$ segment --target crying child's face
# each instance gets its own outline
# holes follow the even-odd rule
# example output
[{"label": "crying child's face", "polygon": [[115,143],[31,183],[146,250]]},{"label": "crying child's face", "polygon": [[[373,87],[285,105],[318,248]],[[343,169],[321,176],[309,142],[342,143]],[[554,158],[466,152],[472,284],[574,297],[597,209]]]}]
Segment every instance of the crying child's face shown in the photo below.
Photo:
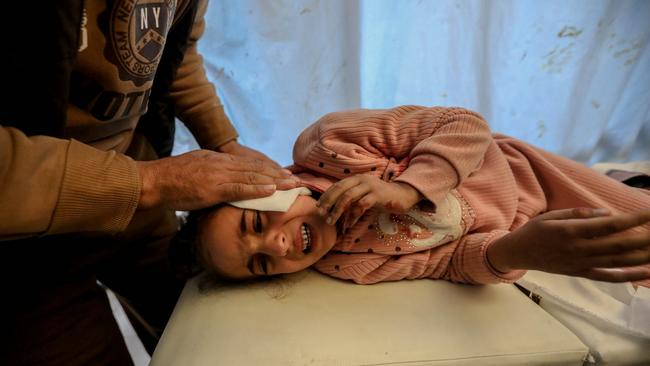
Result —
[{"label": "crying child's face", "polygon": [[218,274],[233,279],[242,279],[260,276],[297,272],[312,265],[332,248],[336,240],[336,227],[325,224],[325,218],[318,213],[315,200],[309,196],[299,196],[287,212],[259,211],[234,207],[226,205],[217,209],[201,221],[198,238],[200,254],[208,266]]}]

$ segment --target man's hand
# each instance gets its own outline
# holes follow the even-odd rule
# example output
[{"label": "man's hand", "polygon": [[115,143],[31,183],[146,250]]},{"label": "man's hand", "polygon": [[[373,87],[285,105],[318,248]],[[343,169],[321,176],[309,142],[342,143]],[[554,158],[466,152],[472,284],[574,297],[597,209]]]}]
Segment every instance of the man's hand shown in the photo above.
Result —
[{"label": "man's hand", "polygon": [[264,154],[254,149],[241,145],[235,140],[232,140],[218,147],[218,151],[229,154],[238,156],[247,157],[269,162],[271,164],[279,168],[281,168],[279,164],[272,160]]},{"label": "man's hand", "polygon": [[600,281],[617,282],[636,281],[650,278],[650,236],[650,232],[631,232],[627,230],[650,222],[650,210],[611,216],[607,210],[582,208],[549,211],[533,219],[518,229],[496,241],[488,249],[488,259],[495,269],[504,272],[514,269],[529,269],[587,278]]},{"label": "man's hand", "polygon": [[345,213],[343,228],[352,227],[367,210],[374,207],[393,212],[405,212],[424,198],[421,193],[409,184],[398,182],[386,182],[374,176],[366,175],[356,175],[342,180],[332,185],[327,191],[323,193],[317,205],[321,208],[322,212],[328,214],[327,223],[333,224]]},{"label": "man's hand", "polygon": [[198,150],[181,155],[148,162],[137,162],[142,182],[141,194],[138,209],[163,207],[175,210],[193,210],[211,206],[222,202],[263,197],[270,195],[277,189],[285,190],[297,187],[299,181],[291,173],[267,161],[204,150]]}]

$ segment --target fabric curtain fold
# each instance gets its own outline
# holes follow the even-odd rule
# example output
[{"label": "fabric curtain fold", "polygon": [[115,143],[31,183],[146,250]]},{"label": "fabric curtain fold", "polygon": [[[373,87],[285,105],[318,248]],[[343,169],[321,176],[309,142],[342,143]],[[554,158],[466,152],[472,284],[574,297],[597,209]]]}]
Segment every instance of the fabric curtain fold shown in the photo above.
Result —
[{"label": "fabric curtain fold", "polygon": [[[650,160],[650,21],[650,2],[626,0],[570,1],[477,1],[305,0],[283,1],[253,0],[211,1],[206,19],[208,27],[200,45],[210,77],[216,84],[227,112],[241,135],[240,142],[261,150],[284,165],[290,163],[292,143],[301,130],[325,113],[352,108],[385,108],[403,104],[462,106],[483,114],[495,131],[518,137],[550,151],[584,162]],[[176,153],[192,148],[182,132],[177,139]]]}]

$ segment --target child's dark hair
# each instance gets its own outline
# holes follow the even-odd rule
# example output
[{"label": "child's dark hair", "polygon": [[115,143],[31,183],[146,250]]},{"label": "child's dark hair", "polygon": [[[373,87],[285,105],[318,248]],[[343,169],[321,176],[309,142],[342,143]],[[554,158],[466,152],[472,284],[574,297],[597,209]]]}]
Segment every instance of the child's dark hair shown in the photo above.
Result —
[{"label": "child's dark hair", "polygon": [[198,238],[199,224],[203,217],[213,210],[220,206],[215,206],[208,208],[189,212],[185,217],[181,217],[180,228],[170,243],[169,255],[172,267],[177,277],[185,280],[191,278],[204,271],[206,267],[200,254],[199,242]]}]

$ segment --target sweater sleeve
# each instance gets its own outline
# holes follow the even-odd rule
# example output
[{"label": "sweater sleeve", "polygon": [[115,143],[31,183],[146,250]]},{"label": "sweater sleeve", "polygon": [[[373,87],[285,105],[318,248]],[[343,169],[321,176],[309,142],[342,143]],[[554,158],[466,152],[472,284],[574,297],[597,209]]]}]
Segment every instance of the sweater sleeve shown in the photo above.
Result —
[{"label": "sweater sleeve", "polygon": [[140,181],[135,162],[126,156],[112,152],[105,152],[73,140],[66,140],[43,136],[28,137],[17,129],[0,126],[0,240],[15,239],[28,236],[85,231],[116,233],[125,229],[136,209],[140,192]]},{"label": "sweater sleeve", "polygon": [[339,112],[326,115],[302,133],[294,146],[294,160],[296,165],[303,166],[319,173],[341,179],[354,174],[374,174],[384,179],[408,183],[418,190],[430,201],[435,203],[481,166],[485,152],[493,140],[487,124],[479,114],[460,108],[428,108],[416,106],[403,106],[387,110],[360,110]]},{"label": "sweater sleeve", "polygon": [[371,284],[381,282],[425,278],[448,280],[452,282],[470,284],[484,284],[511,283],[525,275],[525,270],[516,270],[505,273],[499,272],[491,266],[487,259],[487,249],[489,245],[499,238],[508,233],[508,231],[496,230],[488,233],[476,233],[465,236],[458,240],[436,248],[403,255],[389,255],[369,253],[333,253],[326,256],[314,265],[317,270],[330,276],[347,280],[351,280],[359,284]]},{"label": "sweater sleeve", "polygon": [[203,59],[197,48],[197,43],[205,29],[204,15],[207,10],[207,1],[199,0],[195,23],[191,32],[188,46],[181,64],[178,69],[174,81],[171,86],[170,94],[178,115],[191,132],[202,148],[214,150],[225,143],[238,137],[237,133],[226,114],[213,84],[208,80],[204,70]]}]

